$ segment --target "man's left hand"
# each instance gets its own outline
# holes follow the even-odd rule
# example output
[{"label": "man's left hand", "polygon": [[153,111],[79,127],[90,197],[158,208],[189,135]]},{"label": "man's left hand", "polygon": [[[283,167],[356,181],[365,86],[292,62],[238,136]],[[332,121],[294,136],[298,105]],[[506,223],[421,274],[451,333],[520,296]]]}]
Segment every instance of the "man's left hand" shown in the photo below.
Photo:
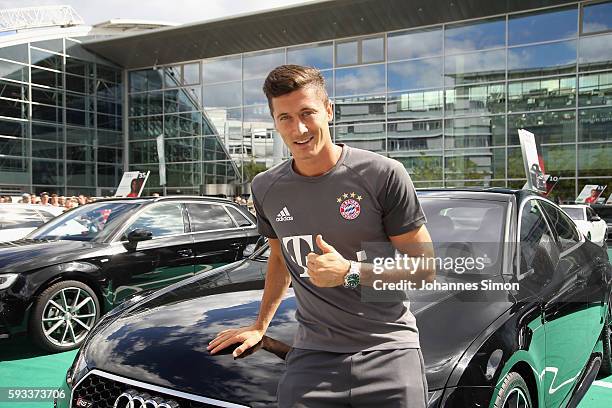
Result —
[{"label": "man's left hand", "polygon": [[344,278],[350,267],[350,262],[337,252],[334,247],[324,241],[321,235],[316,235],[316,243],[322,252],[322,256],[312,252],[307,255],[307,267],[311,282],[318,287],[334,287],[344,284]]}]

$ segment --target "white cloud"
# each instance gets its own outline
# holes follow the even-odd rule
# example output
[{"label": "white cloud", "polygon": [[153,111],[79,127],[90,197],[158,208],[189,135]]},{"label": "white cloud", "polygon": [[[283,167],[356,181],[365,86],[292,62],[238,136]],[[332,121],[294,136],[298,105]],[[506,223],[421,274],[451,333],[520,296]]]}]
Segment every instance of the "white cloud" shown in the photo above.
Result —
[{"label": "white cloud", "polygon": [[176,1],[160,0],[153,0],[129,2],[118,0],[93,1],[83,0],[0,0],[0,9],[16,8],[51,5],[71,5],[83,18],[87,24],[94,24],[114,18],[122,18],[152,20],[179,23],[187,23],[215,19],[245,13],[249,13],[273,8],[290,6],[295,4],[304,3],[304,0],[260,0],[256,1],[240,0],[218,0],[214,1],[192,0],[180,0]]}]

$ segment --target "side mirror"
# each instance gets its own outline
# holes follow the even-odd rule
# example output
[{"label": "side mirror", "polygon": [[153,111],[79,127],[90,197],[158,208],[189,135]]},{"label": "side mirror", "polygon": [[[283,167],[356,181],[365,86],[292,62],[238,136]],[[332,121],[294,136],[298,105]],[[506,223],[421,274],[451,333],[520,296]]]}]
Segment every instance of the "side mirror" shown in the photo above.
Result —
[{"label": "side mirror", "polygon": [[590,220],[590,221],[594,222],[601,221],[601,218],[597,215],[595,215],[591,217]]},{"label": "side mirror", "polygon": [[144,229],[134,229],[128,233],[127,238],[129,242],[134,242],[134,243],[138,242],[152,239],[153,235],[151,231]]},{"label": "side mirror", "polygon": [[125,246],[129,249],[136,249],[138,242],[149,240],[153,238],[153,235],[151,231],[144,229],[134,229],[127,234],[127,238],[128,242]]}]

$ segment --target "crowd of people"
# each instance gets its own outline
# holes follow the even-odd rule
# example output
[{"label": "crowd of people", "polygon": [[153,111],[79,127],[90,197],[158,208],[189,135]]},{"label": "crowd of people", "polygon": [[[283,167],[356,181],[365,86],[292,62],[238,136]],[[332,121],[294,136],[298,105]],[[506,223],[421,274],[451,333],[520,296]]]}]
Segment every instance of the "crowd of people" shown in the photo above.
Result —
[{"label": "crowd of people", "polygon": [[[0,195],[0,204],[5,203],[12,203],[33,204],[58,207],[62,207],[68,210],[85,204],[95,202],[97,197],[92,197],[81,194],[77,196],[65,196],[52,193],[43,192],[39,195],[27,193],[22,194],[20,199],[17,200],[9,195]],[[231,200],[238,204],[246,207],[252,212],[254,212],[253,203],[251,199],[247,199],[242,196],[236,196]],[[160,197],[159,193],[152,193],[151,197]]]},{"label": "crowd of people", "polygon": [[[59,195],[54,193],[50,194],[46,192],[43,192],[38,195],[26,193],[23,193],[17,203],[28,204],[34,204],[46,206],[61,207],[65,208],[66,210],[80,206],[89,203],[94,202],[96,198],[81,194],[77,196],[67,196]],[[11,203],[15,202],[11,196],[7,195],[2,195],[0,198],[0,203]]]}]

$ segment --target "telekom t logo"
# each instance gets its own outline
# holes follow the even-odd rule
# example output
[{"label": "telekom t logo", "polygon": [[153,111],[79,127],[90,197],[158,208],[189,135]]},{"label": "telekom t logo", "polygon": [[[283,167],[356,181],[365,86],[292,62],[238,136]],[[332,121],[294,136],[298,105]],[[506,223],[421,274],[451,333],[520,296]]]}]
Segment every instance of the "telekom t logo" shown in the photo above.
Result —
[{"label": "telekom t logo", "polygon": [[[314,252],[313,241],[312,235],[299,235],[297,236],[283,237],[282,242],[284,249],[292,261],[303,269],[303,273],[300,274],[300,277],[309,277],[308,273],[308,269],[306,265],[306,255],[311,252]],[[304,244],[308,246],[307,251],[301,249],[305,249]]]}]

